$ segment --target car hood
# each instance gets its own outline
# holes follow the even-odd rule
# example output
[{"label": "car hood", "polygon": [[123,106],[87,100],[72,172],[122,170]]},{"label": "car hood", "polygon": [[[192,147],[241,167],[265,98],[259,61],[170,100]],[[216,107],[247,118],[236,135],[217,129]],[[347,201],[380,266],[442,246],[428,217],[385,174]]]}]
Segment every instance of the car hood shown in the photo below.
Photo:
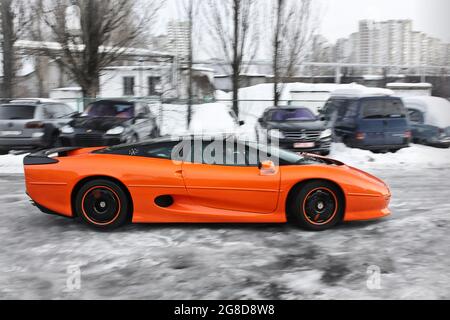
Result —
[{"label": "car hood", "polygon": [[71,120],[70,124],[73,128],[77,128],[94,130],[99,131],[107,131],[121,125],[126,125],[131,120],[126,119],[111,117],[81,117]]},{"label": "car hood", "polygon": [[326,129],[327,127],[327,123],[323,121],[287,121],[285,122],[268,122],[268,128],[271,129],[277,129],[283,131],[309,130],[313,130],[322,131]]}]

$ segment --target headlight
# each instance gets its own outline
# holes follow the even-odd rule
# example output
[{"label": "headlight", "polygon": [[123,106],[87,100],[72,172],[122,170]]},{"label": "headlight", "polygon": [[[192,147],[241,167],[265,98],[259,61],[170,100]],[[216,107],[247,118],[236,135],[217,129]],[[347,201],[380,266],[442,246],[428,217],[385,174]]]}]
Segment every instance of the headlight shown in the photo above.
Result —
[{"label": "headlight", "polygon": [[269,138],[270,137],[274,139],[283,139],[285,137],[283,133],[280,130],[276,129],[272,129],[268,131]]},{"label": "headlight", "polygon": [[320,136],[320,139],[323,139],[328,138],[332,136],[332,131],[331,129],[327,129],[323,131]]},{"label": "headlight", "polygon": [[74,128],[68,125],[66,126],[64,126],[61,130],[62,133],[65,134],[70,134],[74,133]]},{"label": "headlight", "polygon": [[106,132],[107,135],[118,135],[122,134],[125,130],[125,128],[121,126],[120,126],[113,128]]}]

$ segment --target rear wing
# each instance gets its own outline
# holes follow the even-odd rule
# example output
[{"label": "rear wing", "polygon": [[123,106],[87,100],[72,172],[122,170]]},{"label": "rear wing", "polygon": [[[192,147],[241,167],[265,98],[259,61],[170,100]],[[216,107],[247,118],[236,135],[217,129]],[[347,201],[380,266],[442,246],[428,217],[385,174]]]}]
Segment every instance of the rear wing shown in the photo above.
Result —
[{"label": "rear wing", "polygon": [[71,152],[76,151],[83,148],[77,147],[66,147],[62,148],[57,148],[39,151],[35,153],[29,155],[24,158],[24,166],[31,165],[39,165],[54,164],[60,162],[53,157],[62,157],[69,156]]}]

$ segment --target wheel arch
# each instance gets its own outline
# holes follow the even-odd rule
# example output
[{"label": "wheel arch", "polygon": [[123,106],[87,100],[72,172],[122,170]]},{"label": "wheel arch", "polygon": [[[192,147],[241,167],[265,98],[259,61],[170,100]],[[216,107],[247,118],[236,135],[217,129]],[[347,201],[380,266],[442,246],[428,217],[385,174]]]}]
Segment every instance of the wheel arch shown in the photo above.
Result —
[{"label": "wheel arch", "polygon": [[293,186],[291,188],[286,199],[285,206],[286,210],[285,211],[286,217],[289,221],[291,213],[290,210],[290,205],[289,205],[295,196],[296,193],[308,183],[313,182],[321,181],[325,182],[330,183],[336,187],[340,192],[340,195],[343,201],[343,209],[345,214],[346,208],[346,198],[345,193],[342,187],[336,182],[332,180],[324,178],[313,178],[311,179],[306,179],[298,182]]},{"label": "wheel arch", "polygon": [[125,193],[127,197],[128,202],[130,206],[129,219],[131,220],[133,215],[134,209],[133,198],[132,200],[131,194],[129,190],[125,185],[125,184],[118,179],[110,176],[98,175],[86,177],[77,182],[72,190],[71,195],[71,206],[73,218],[78,216],[75,209],[75,203],[77,194],[82,187],[82,186],[91,181],[96,180],[106,180],[115,183],[120,186]]}]

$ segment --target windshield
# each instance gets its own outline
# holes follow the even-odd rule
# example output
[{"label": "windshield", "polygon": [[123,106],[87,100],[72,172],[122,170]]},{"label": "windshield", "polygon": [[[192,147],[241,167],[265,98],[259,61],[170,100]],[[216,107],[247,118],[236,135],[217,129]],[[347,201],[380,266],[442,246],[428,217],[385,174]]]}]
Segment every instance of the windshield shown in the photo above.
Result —
[{"label": "windshield", "polygon": [[388,100],[373,100],[363,101],[362,106],[363,118],[368,119],[391,118],[406,118],[406,110],[400,100]]},{"label": "windshield", "polygon": [[3,120],[26,120],[33,119],[34,117],[35,111],[35,107],[33,106],[11,105],[3,105],[1,106],[0,107],[0,119]]},{"label": "windshield", "polygon": [[112,117],[129,119],[134,117],[134,104],[128,103],[99,102],[88,105],[86,110],[83,114],[83,116],[90,117]]},{"label": "windshield", "polygon": [[269,121],[279,122],[290,121],[314,121],[317,119],[315,115],[309,109],[305,108],[293,108],[291,109],[286,109],[274,110],[270,112],[269,117]]}]

